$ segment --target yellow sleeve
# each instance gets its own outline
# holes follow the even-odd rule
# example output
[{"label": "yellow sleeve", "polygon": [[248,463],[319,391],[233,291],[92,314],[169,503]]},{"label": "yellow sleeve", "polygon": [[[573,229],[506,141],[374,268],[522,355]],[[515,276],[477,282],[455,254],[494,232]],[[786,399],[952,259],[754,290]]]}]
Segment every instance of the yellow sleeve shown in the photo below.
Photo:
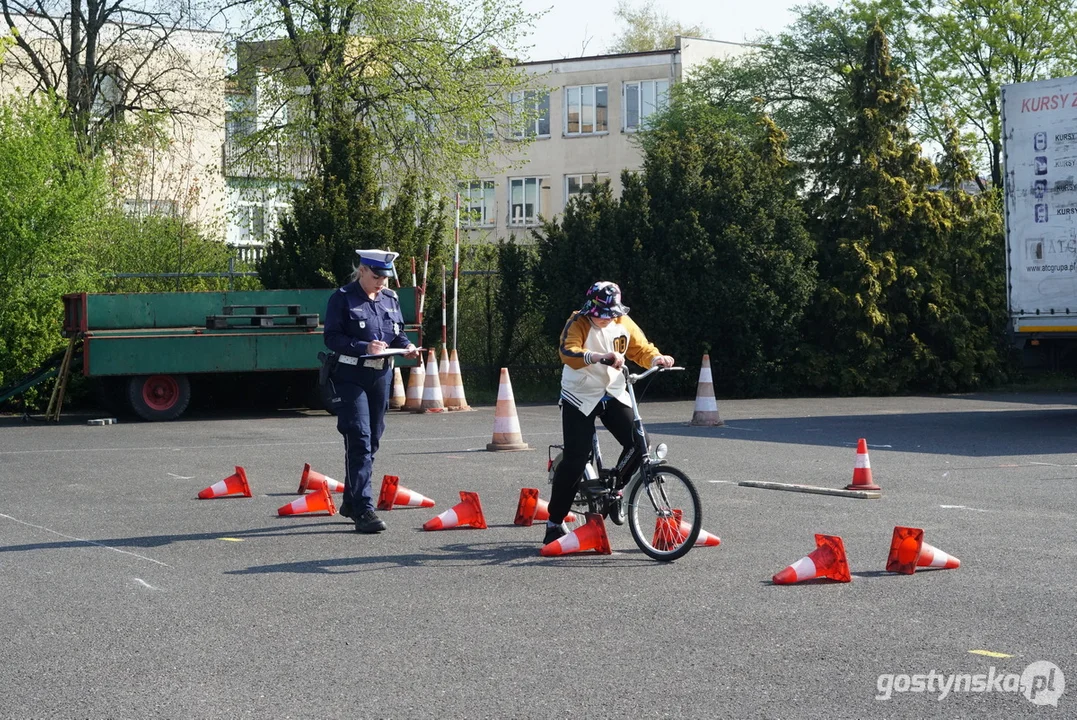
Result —
[{"label": "yellow sleeve", "polygon": [[653,360],[662,354],[657,347],[649,342],[643,332],[635,322],[626,315],[617,319],[629,334],[629,342],[626,357],[641,367],[649,368]]},{"label": "yellow sleeve", "polygon": [[587,366],[585,350],[583,346],[590,328],[590,324],[587,319],[574,312],[568,320],[561,334],[559,349],[559,354],[563,363],[574,369],[581,369]]}]

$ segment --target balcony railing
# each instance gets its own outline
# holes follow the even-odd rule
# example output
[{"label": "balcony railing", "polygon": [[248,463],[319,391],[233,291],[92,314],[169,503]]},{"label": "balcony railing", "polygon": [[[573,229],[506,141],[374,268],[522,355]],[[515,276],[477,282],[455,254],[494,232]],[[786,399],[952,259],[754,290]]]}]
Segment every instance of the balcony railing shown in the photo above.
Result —
[{"label": "balcony railing", "polygon": [[312,175],[314,167],[314,158],[312,150],[308,147],[285,146],[274,144],[253,148],[229,139],[224,144],[222,150],[222,163],[226,177],[241,178],[291,179],[300,180]]}]

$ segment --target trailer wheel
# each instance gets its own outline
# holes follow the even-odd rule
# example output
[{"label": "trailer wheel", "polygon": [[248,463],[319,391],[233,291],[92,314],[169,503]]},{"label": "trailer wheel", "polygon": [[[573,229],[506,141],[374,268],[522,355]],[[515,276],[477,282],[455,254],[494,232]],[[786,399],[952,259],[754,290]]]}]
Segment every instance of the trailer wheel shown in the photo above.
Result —
[{"label": "trailer wheel", "polygon": [[190,384],[185,375],[174,375],[161,374],[155,375],[130,377],[127,395],[132,409],[141,418],[148,421],[165,421],[177,419],[186,409],[190,401]]}]

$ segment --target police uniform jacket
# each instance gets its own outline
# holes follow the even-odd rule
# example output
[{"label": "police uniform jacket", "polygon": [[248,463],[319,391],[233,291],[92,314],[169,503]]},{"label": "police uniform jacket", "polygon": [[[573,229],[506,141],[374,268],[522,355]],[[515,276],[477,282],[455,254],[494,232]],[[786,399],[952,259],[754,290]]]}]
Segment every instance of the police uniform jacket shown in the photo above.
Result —
[{"label": "police uniform jacket", "polygon": [[559,353],[563,364],[561,398],[588,416],[607,394],[626,405],[630,402],[622,372],[592,359],[609,352],[618,352],[642,367],[649,367],[661,354],[657,347],[650,343],[636,323],[626,315],[616,318],[603,329],[593,325],[588,317],[575,312],[568,320],[561,335]]},{"label": "police uniform jacket", "polygon": [[[379,340],[394,348],[405,348],[411,343],[404,331],[404,320],[396,293],[387,288],[379,292],[374,299],[370,299],[357,281],[346,285],[331,295],[327,305],[323,334],[325,346],[339,355],[335,376],[343,380],[356,381],[365,361],[359,360],[359,356],[368,354],[368,343]],[[383,360],[381,368],[390,367],[389,363]]]}]

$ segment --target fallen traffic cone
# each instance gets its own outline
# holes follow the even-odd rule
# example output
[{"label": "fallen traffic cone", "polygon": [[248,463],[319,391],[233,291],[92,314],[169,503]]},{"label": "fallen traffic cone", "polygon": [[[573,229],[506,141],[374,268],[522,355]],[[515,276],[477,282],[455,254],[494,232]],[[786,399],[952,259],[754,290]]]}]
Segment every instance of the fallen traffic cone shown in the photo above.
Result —
[{"label": "fallen traffic cone", "polygon": [[[549,520],[548,502],[538,497],[540,491],[536,488],[522,488],[514,521],[515,526],[531,526],[534,522]],[[565,517],[564,522],[576,522],[576,516],[570,511]]]},{"label": "fallen traffic cone", "polygon": [[467,404],[457,352],[454,348],[450,356],[450,363],[447,383],[444,383],[443,391],[447,409],[451,411],[469,411],[473,409]]},{"label": "fallen traffic cone", "polygon": [[320,488],[283,506],[278,509],[278,515],[282,516],[318,512],[325,512],[331,516],[336,514],[337,510],[331,495],[326,485],[322,485]]},{"label": "fallen traffic cone", "polygon": [[393,378],[389,402],[390,409],[399,410],[404,407],[407,398],[402,379],[402,374],[399,367],[394,367],[393,374]]},{"label": "fallen traffic cone", "polygon": [[421,358],[416,365],[410,369],[405,404],[403,409],[407,411],[421,411],[425,380],[425,373]]},{"label": "fallen traffic cone", "polygon": [[399,477],[390,475],[384,475],[377,504],[377,510],[390,511],[394,506],[419,507],[435,507],[435,502],[431,499],[420,494],[409,490],[399,485]]},{"label": "fallen traffic cone", "polygon": [[546,556],[554,556],[591,551],[605,555],[612,554],[602,515],[597,513],[587,513],[585,523],[572,532],[542,547],[539,555]]},{"label": "fallen traffic cone", "polygon": [[198,493],[198,498],[203,499],[211,499],[240,493],[245,497],[252,497],[245,471],[241,466],[235,466],[235,473],[232,475],[204,489]]},{"label": "fallen traffic cone", "polygon": [[695,426],[721,426],[725,423],[720,417],[713,389],[713,382],[709,354],[704,354],[697,386],[697,392],[694,410],[690,425]]},{"label": "fallen traffic cone", "polygon": [[311,470],[310,465],[305,463],[297,493],[304,493],[315,490],[324,485],[332,492],[342,493],[344,490],[344,484],[315,471]]},{"label": "fallen traffic cone", "polygon": [[428,353],[421,407],[414,412],[420,413],[437,412],[445,412],[445,408],[438,375],[438,366],[435,351],[431,348]]},{"label": "fallen traffic cone", "polygon": [[446,529],[461,526],[468,526],[478,529],[483,529],[487,527],[477,493],[460,491],[461,502],[434,518],[424,523],[423,529],[428,531]]},{"label": "fallen traffic cone", "polygon": [[923,541],[924,530],[917,528],[895,526],[890,551],[886,567],[887,571],[904,574],[913,574],[917,567],[926,567],[946,569],[955,569],[960,567],[960,560],[928,544]]},{"label": "fallen traffic cone", "polygon": [[858,440],[856,460],[854,467],[852,483],[846,486],[846,490],[882,490],[879,486],[873,483],[869,457],[867,447],[866,439],[862,438]]},{"label": "fallen traffic cone", "polygon": [[[673,509],[673,517],[657,518],[655,533],[651,543],[657,550],[673,550],[687,539],[691,531],[691,525],[681,519],[683,515],[681,509]],[[720,538],[700,528],[699,533],[693,547],[715,547],[720,545]]]},{"label": "fallen traffic cone", "polygon": [[851,577],[842,539],[837,536],[815,534],[817,549],[772,577],[773,584],[791,584],[819,577],[823,577],[840,582],[851,582]]},{"label": "fallen traffic cone", "polygon": [[508,451],[527,450],[531,447],[523,442],[516,410],[513,393],[510,381],[508,368],[501,368],[500,382],[496,406],[492,441],[487,446],[487,451]]}]

